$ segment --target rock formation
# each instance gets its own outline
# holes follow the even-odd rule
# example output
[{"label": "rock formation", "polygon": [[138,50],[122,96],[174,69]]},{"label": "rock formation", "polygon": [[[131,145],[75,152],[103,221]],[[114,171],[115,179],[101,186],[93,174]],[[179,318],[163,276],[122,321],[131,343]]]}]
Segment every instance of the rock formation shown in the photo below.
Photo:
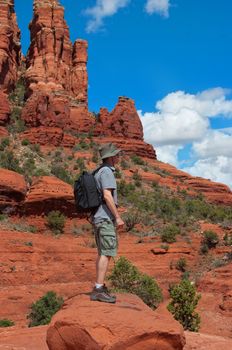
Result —
[{"label": "rock formation", "polygon": [[9,103],[7,97],[6,93],[5,95],[0,89],[0,126],[2,126],[6,124],[8,122],[10,114],[10,108]]},{"label": "rock formation", "polygon": [[94,303],[90,301],[88,296],[81,295],[74,298],[70,301],[66,303],[64,308],[55,315],[47,334],[47,342],[50,350],[58,350],[85,349],[98,350],[102,349],[117,350],[122,350],[131,349],[136,350],[145,349],[150,350],[154,349],[165,350],[179,350],[183,349],[185,342],[184,332],[180,324],[172,318],[171,314],[164,307],[159,309],[154,312],[148,307],[135,295],[122,294],[118,296],[118,300],[116,304],[112,305],[96,302]]},{"label": "rock formation", "polygon": [[73,46],[70,39],[69,29],[64,18],[64,9],[60,4],[58,0],[34,0],[34,15],[29,27],[31,34],[31,43],[27,57],[27,66],[26,77],[29,87],[29,94],[37,90],[46,89],[52,91],[58,91],[69,95],[75,99],[78,104],[83,104],[86,108],[88,103],[87,98],[87,89],[88,81],[86,63],[87,65],[87,42],[83,40],[77,40]]},{"label": "rock formation", "polygon": [[42,177],[35,178],[28,194],[25,202],[23,206],[23,211],[29,214],[39,214],[46,213],[52,210],[59,210],[68,215],[72,215],[76,212],[73,199],[73,190],[72,186],[55,177],[44,176]]},{"label": "rock formation", "polygon": [[133,100],[126,97],[119,97],[118,103],[115,107],[112,112],[108,112],[107,108],[101,108],[97,127],[94,133],[106,136],[110,136],[125,137],[127,138],[143,140],[143,129],[142,124],[136,110],[135,105]]},{"label": "rock formation", "polygon": [[0,171],[0,210],[1,210],[14,207],[24,200],[27,190],[26,182],[25,181],[23,176],[19,174],[12,171],[1,168]]},{"label": "rock formation", "polygon": [[16,15],[14,9],[14,0],[0,0],[0,90],[3,90],[5,92],[10,92],[14,87],[17,80],[18,75],[17,70],[20,65],[21,52],[20,37],[20,32],[16,20]]}]

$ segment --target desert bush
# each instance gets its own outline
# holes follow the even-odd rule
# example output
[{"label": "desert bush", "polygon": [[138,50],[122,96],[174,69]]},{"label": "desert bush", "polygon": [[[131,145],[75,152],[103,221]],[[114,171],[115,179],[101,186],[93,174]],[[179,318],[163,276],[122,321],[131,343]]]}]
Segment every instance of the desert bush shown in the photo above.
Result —
[{"label": "desert bush", "polygon": [[135,190],[135,186],[133,184],[129,183],[127,183],[123,180],[118,183],[118,191],[119,195],[121,195],[123,197],[127,197]]},{"label": "desert bush", "polygon": [[40,176],[49,176],[50,172],[49,174],[49,171],[42,168],[38,168],[34,170],[33,176],[39,177]]},{"label": "desert bush", "polygon": [[63,233],[64,228],[65,224],[66,218],[60,211],[51,211],[46,218],[47,219],[47,223],[48,227],[52,230],[54,234],[58,234]]},{"label": "desert bush", "polygon": [[124,170],[128,169],[129,167],[129,166],[128,162],[124,159],[122,159],[120,163],[121,168]]},{"label": "desert bush", "polygon": [[116,292],[117,291],[132,293],[137,295],[150,307],[155,309],[162,300],[162,293],[160,288],[155,280],[151,277],[147,275],[142,273],[128,260],[124,257],[120,257],[116,263],[111,273],[111,274],[108,278],[111,282],[112,286]]},{"label": "desert bush", "polygon": [[26,146],[30,144],[30,141],[27,139],[23,139],[21,143],[23,146]]},{"label": "desert bush", "polygon": [[180,233],[180,228],[173,224],[171,224],[169,225],[163,229],[163,231],[161,235],[161,238],[162,242],[171,243],[176,242],[176,235]]},{"label": "desert bush", "polygon": [[55,176],[63,181],[72,185],[73,185],[74,180],[73,179],[69,172],[63,167],[60,165],[56,164],[52,164],[51,173]]},{"label": "desert bush", "polygon": [[169,245],[167,244],[162,244],[161,243],[160,248],[165,250],[166,251],[170,250],[169,249]]},{"label": "desert bush", "polygon": [[137,181],[141,181],[142,179],[141,175],[137,172],[139,171],[137,169],[133,174],[132,179],[133,177],[133,180]]},{"label": "desert bush", "polygon": [[184,279],[177,285],[171,287],[170,292],[171,299],[172,299],[167,308],[173,315],[175,319],[181,323],[185,330],[197,332],[199,330],[200,320],[200,316],[195,311],[197,305],[200,298],[200,295],[196,293],[196,288],[188,279]]},{"label": "desert bush", "polygon": [[0,154],[1,155],[0,160],[0,167],[10,170],[20,173],[23,173],[23,171],[19,164],[19,160],[16,158],[15,157],[13,152],[11,151],[6,151],[6,150]]},{"label": "desert bush", "polygon": [[49,324],[53,315],[62,307],[63,303],[63,299],[62,297],[58,297],[55,292],[51,291],[49,291],[42,297],[37,301],[31,305],[31,311],[29,315],[28,314],[28,319],[30,319],[29,327],[33,327],[36,326]]},{"label": "desert bush", "polygon": [[131,157],[131,161],[132,160],[134,164],[139,165],[145,165],[146,164],[142,158],[136,155],[132,155]]},{"label": "desert bush", "polygon": [[137,224],[141,222],[141,217],[140,213],[136,210],[131,210],[124,214],[123,215],[123,219],[125,223],[125,227],[127,232],[131,231],[135,226]]},{"label": "desert bush", "polygon": [[182,272],[185,272],[186,271],[187,263],[185,258],[183,257],[181,257],[176,263],[176,269]]},{"label": "desert bush", "polygon": [[23,106],[25,101],[24,100],[26,90],[25,86],[25,82],[23,78],[21,77],[17,82],[14,90],[9,96],[9,100],[15,104],[19,106]]},{"label": "desert bush", "polygon": [[9,327],[14,326],[14,322],[8,319],[0,319],[0,327]]},{"label": "desert bush", "polygon": [[7,219],[8,217],[8,216],[4,214],[0,214],[0,221],[3,221]]},{"label": "desert bush", "polygon": [[24,121],[21,118],[21,108],[19,107],[13,107],[10,117],[10,123],[8,128],[9,132],[15,133],[19,133],[25,131],[26,128],[25,125]]},{"label": "desert bush", "polygon": [[224,244],[227,246],[232,246],[232,234],[230,234],[226,233],[223,238]]},{"label": "desert bush", "polygon": [[10,145],[10,141],[9,138],[4,138],[1,140],[0,147],[0,151],[4,151],[6,147],[8,147]]},{"label": "desert bush", "polygon": [[209,248],[207,249],[215,248],[219,242],[219,238],[217,234],[213,231],[212,230],[208,230],[203,232],[203,236],[202,245],[206,244],[205,245]]}]

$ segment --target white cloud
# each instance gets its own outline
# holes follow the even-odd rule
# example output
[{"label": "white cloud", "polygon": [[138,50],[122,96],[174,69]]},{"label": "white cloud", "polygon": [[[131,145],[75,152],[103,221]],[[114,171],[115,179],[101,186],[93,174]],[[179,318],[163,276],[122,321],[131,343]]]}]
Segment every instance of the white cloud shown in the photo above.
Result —
[{"label": "white cloud", "polygon": [[[215,130],[210,128],[210,118],[221,117],[232,118],[232,100],[226,97],[230,93],[230,89],[214,88],[195,94],[188,94],[182,91],[173,92],[169,94],[156,104],[157,112],[150,113],[146,112],[138,111],[140,117],[144,128],[144,137],[146,141],[154,145],[159,160],[172,164],[178,167],[190,160],[193,166],[182,169],[195,175],[209,178],[215,181],[224,182],[232,187],[232,128],[227,128]],[[189,160],[189,154],[179,163],[178,156],[178,151],[182,149],[192,143],[191,156]],[[184,153],[182,151],[182,159]]]},{"label": "white cloud", "polygon": [[94,32],[101,28],[103,24],[103,18],[111,16],[117,13],[120,8],[124,8],[125,7],[129,4],[130,0],[97,0],[96,4],[94,7],[88,8],[85,10],[85,14],[91,16],[92,18],[87,24],[87,29],[86,27],[87,32]]},{"label": "white cloud", "polygon": [[232,157],[232,135],[230,135],[221,131],[215,130],[210,130],[203,139],[199,142],[194,142],[192,147],[194,154],[197,158],[203,158],[214,157],[219,156]]},{"label": "white cloud", "polygon": [[185,108],[181,108],[178,113],[166,112],[162,111],[157,113],[146,113],[142,115],[141,111],[139,111],[144,129],[144,134],[147,141],[151,143],[155,146],[166,145],[181,145],[192,142],[196,140],[200,140],[206,132],[209,124],[207,119],[201,117],[196,111]]},{"label": "white cloud", "polygon": [[210,179],[217,182],[224,183],[231,187],[232,189],[232,157],[219,156],[218,157],[214,157],[203,159],[198,160],[193,166],[188,168],[184,168],[185,171],[195,176],[199,176],[205,178]]},{"label": "white cloud", "polygon": [[209,89],[195,95],[186,93],[182,91],[178,91],[173,93],[168,94],[166,97],[157,103],[157,108],[163,112],[170,112],[177,115],[180,111],[184,108],[197,112],[201,117],[214,117],[222,114],[226,117],[231,118],[232,116],[232,100],[226,100],[226,95],[230,93],[229,89],[215,88],[213,89]]},{"label": "white cloud", "polygon": [[157,156],[157,158],[163,161],[163,162],[171,164],[175,166],[178,166],[178,159],[177,161],[178,155],[178,151],[183,148],[180,146],[164,145],[166,146],[159,146],[155,148]]},{"label": "white cloud", "polygon": [[156,13],[165,17],[168,17],[169,15],[169,10],[170,4],[169,0],[147,0],[145,7],[146,12],[149,14],[151,14]]}]

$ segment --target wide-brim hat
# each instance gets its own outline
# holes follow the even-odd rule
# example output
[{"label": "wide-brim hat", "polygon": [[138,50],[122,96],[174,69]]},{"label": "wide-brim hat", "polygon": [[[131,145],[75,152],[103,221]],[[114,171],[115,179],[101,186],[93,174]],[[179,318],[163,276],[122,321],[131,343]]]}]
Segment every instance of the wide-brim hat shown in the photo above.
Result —
[{"label": "wide-brim hat", "polygon": [[113,143],[106,143],[108,144],[101,145],[99,149],[100,156],[102,160],[107,158],[115,156],[122,151],[116,147]]}]

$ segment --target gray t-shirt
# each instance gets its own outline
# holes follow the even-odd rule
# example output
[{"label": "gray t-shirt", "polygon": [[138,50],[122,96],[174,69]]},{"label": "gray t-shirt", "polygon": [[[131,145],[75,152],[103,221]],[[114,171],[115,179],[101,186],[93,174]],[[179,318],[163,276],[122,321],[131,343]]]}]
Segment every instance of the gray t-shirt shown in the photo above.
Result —
[{"label": "gray t-shirt", "polygon": [[[98,188],[102,191],[105,189],[112,189],[112,195],[116,206],[118,205],[117,196],[117,187],[116,180],[114,174],[115,168],[113,167],[106,166],[102,168],[95,174],[95,178],[97,183]],[[100,205],[97,211],[93,217],[92,220],[95,225],[105,219],[109,219],[113,221],[115,220],[114,216],[111,212],[107,205],[103,203],[104,204]]]}]

